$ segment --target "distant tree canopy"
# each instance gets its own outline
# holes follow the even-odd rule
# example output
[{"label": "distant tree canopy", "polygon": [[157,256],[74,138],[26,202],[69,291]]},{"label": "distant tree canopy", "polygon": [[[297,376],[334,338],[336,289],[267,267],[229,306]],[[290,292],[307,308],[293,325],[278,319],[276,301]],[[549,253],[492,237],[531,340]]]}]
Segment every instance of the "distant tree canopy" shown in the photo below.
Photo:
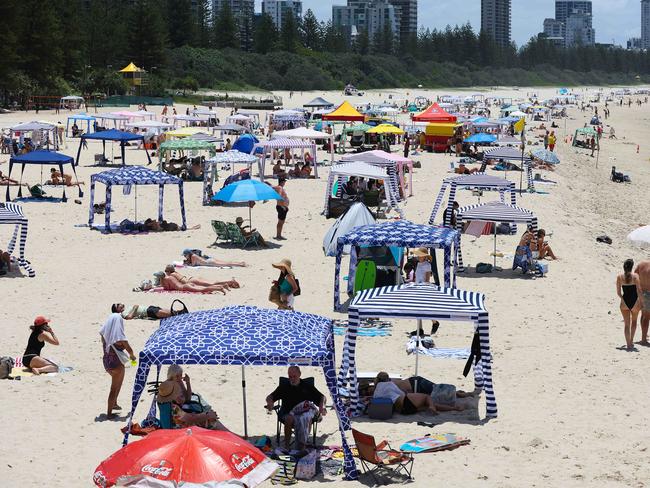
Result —
[{"label": "distant tree canopy", "polygon": [[[570,82],[580,80],[623,82],[650,75],[650,53],[600,46],[563,49],[555,46],[540,34],[519,49],[515,45],[499,48],[486,33],[476,33],[469,24],[442,29],[422,29],[416,34],[400,38],[388,27],[372,36],[363,29],[352,39],[329,21],[320,23],[311,10],[307,10],[302,19],[287,15],[279,29],[267,14],[243,25],[227,3],[219,12],[211,12],[208,0],[0,0],[0,29],[2,33],[3,53],[0,69],[0,103],[34,94],[60,94],[61,89],[123,92],[127,87],[111,74],[132,61],[155,76],[157,82],[148,84],[147,90],[164,91],[165,87],[193,88],[190,78],[205,87],[243,84],[268,88],[335,88],[351,81],[369,87],[403,86],[408,83],[466,86],[470,83],[489,85],[497,72],[519,73],[519,80],[503,79],[496,83]],[[277,52],[286,54],[260,61],[259,55],[269,55]],[[179,59],[179,51],[190,57],[185,60]]]}]

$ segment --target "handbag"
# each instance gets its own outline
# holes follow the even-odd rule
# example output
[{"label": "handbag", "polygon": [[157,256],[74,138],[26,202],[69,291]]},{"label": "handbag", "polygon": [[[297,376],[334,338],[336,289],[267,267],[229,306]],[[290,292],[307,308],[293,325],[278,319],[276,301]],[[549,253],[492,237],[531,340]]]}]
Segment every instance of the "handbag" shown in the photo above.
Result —
[{"label": "handbag", "polygon": [[280,289],[278,284],[273,284],[270,289],[269,291],[269,295],[268,300],[272,303],[278,305],[281,303],[280,298]]},{"label": "handbag", "polygon": [[297,289],[293,294],[295,298],[295,296],[300,296],[301,292],[301,290],[300,283],[298,279],[294,277],[295,283],[296,281]]},{"label": "handbag", "polygon": [[119,349],[113,344],[111,347],[115,353],[120,362],[124,365],[126,365],[130,363],[130,357],[128,353],[124,350]]},{"label": "handbag", "polygon": [[[171,312],[172,316],[180,315],[189,313],[188,309],[185,304],[181,300],[175,299],[172,303],[170,307]],[[178,310],[174,310],[174,305],[178,302],[181,306],[182,308]]]}]

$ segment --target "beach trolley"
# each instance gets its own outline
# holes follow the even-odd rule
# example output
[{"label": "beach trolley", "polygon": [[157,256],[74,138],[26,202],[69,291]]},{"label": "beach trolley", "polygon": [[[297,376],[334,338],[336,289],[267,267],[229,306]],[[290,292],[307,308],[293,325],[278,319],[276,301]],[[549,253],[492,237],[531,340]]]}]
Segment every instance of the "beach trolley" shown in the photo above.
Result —
[{"label": "beach trolley", "polygon": [[[453,355],[449,349],[444,349],[439,357],[467,357],[464,374],[468,373],[473,362],[475,388],[485,392],[487,418],[497,418],[497,405],[492,382],[492,359],[489,338],[489,314],[484,304],[485,298],[483,294],[454,288],[441,288],[428,283],[388,286],[360,291],[351,302],[348,311],[348,324],[343,350],[341,366],[338,375],[338,389],[348,387],[353,416],[362,415],[364,405],[359,400],[356,359],[356,347],[358,331],[361,321],[370,318],[379,318],[416,319],[421,330],[422,320],[459,321],[471,322],[475,328],[471,349],[457,350]],[[417,370],[418,353],[416,357],[416,372]],[[435,357],[435,348],[432,354],[427,354]]]},{"label": "beach trolley", "polygon": [[[146,388],[148,375],[152,366],[156,368],[156,380],[158,381],[162,366],[171,364],[188,365],[194,364],[236,366],[241,366],[243,396],[244,436],[248,438],[245,366],[283,366],[296,365],[322,368],[338,420],[344,457],[343,466],[346,480],[357,479],[358,475],[352,453],[346,439],[345,431],[351,429],[350,420],[337,390],[335,363],[335,346],[332,320],[321,316],[293,311],[264,309],[252,306],[230,306],[219,309],[207,310],[178,315],[161,320],[159,328],[149,337],[139,354],[138,364],[132,396],[132,405],[123,444],[128,442],[129,433],[140,398]],[[156,406],[154,397],[150,411],[155,416]],[[256,380],[255,387],[260,388],[260,382]]]},{"label": "beach trolley", "polygon": [[35,272],[28,261],[25,258],[25,248],[28,231],[28,219],[23,213],[22,207],[17,204],[8,202],[6,203],[0,203],[0,225],[14,225],[14,230],[11,238],[6,248],[6,252],[10,255],[13,255],[16,249],[16,244],[18,244],[18,254],[17,261],[19,266],[23,268],[27,272],[29,277],[35,277]]}]

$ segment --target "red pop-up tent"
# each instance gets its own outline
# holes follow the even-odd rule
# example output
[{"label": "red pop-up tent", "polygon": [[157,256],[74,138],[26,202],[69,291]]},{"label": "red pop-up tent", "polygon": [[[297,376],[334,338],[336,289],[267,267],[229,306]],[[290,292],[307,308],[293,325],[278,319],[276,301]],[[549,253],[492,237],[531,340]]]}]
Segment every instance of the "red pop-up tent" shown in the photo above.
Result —
[{"label": "red pop-up tent", "polygon": [[439,103],[434,103],[422,112],[413,116],[412,120],[416,122],[426,122],[441,123],[445,122],[448,123],[457,121],[457,117],[448,113],[437,104]]}]

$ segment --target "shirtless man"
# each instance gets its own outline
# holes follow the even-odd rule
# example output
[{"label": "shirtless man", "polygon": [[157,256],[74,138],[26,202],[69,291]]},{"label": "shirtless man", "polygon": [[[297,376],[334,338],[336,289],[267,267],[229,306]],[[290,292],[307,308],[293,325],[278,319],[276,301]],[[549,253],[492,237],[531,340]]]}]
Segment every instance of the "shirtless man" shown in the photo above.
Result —
[{"label": "shirtless man", "polygon": [[153,274],[159,280],[159,284],[166,290],[173,291],[177,291],[201,293],[211,293],[218,291],[225,295],[226,291],[225,287],[220,285],[206,286],[202,286],[187,282],[182,282],[172,275],[167,275],[163,272],[158,272]]},{"label": "shirtless man", "polygon": [[[186,284],[195,285],[201,287],[220,287],[227,292],[231,288],[239,288],[238,282],[234,279],[229,281],[213,282],[207,281],[199,278],[187,277],[176,271],[174,264],[166,265],[165,272],[166,278],[171,278],[176,282],[182,285]],[[216,291],[222,291],[221,289]]]},{"label": "shirtless man", "polygon": [[642,300],[642,306],[641,325],[642,335],[640,344],[646,346],[650,346],[650,342],[648,342],[648,332],[650,321],[650,260],[644,260],[638,264],[634,272],[639,276],[641,287],[643,291]]},{"label": "shirtless man", "polygon": [[72,176],[64,173],[63,174],[55,169],[56,168],[51,168],[51,175],[50,180],[52,185],[60,185],[64,184],[66,186],[79,186],[85,183],[83,182],[78,182],[72,183]]}]

